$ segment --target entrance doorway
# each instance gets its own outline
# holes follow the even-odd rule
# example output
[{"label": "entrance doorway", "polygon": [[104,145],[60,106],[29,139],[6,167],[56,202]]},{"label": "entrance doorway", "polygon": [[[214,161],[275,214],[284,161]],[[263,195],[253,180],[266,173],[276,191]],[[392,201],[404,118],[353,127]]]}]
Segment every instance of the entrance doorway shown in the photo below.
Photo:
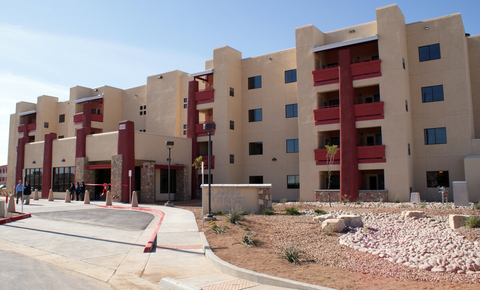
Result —
[{"label": "entrance doorway", "polygon": [[[111,169],[96,169],[95,172],[95,184],[99,184],[110,183],[111,181]],[[103,191],[103,186],[95,186],[94,189],[94,199],[97,200],[105,200],[107,196],[101,196],[101,195]],[[108,186],[107,189],[109,189]]]}]

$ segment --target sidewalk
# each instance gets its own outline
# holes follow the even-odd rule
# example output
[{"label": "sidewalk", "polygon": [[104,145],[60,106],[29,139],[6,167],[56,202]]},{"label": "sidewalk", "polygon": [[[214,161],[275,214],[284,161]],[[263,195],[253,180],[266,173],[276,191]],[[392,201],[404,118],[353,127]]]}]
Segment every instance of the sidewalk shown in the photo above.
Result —
[{"label": "sidewalk", "polygon": [[[93,202],[89,206],[79,202],[65,203],[62,199],[52,202],[42,199],[24,207],[24,211],[32,214],[32,217],[20,220],[0,226],[0,249],[14,252],[59,266],[63,269],[74,271],[106,283],[116,289],[203,289],[207,290],[220,289],[328,289],[322,287],[291,281],[294,284],[284,283],[291,280],[279,279],[277,286],[266,285],[261,283],[272,283],[264,275],[235,267],[218,259],[202,240],[193,213],[182,209],[151,205],[141,205],[141,210],[132,210],[124,204],[114,203],[114,207],[124,208],[123,210],[103,208],[104,202]],[[155,237],[154,232],[158,229],[156,244],[152,253],[144,253],[147,244]],[[214,265],[225,269],[230,275],[220,272]],[[209,254],[207,260],[205,251]],[[244,278],[240,279],[231,275]]]}]

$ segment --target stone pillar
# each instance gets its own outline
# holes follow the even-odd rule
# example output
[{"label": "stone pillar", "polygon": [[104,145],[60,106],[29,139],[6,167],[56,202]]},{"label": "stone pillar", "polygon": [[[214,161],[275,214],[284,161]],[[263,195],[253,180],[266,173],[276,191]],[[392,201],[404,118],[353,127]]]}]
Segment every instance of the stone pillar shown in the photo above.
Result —
[{"label": "stone pillar", "polygon": [[[95,174],[94,170],[85,168],[87,165],[91,165],[91,162],[89,162],[87,157],[82,157],[80,158],[76,158],[75,171],[75,182],[83,182],[86,184],[93,184],[95,181]],[[92,195],[95,191],[94,186],[85,185],[85,190],[88,190]]]},{"label": "stone pillar", "polygon": [[[114,184],[129,184],[129,180],[126,180],[125,183],[122,183],[123,165],[123,156],[121,155],[114,155],[113,157],[112,155],[111,166],[111,183]],[[118,185],[112,185],[111,187],[111,191],[113,195],[119,197],[114,199],[114,201],[120,201],[120,198],[122,194],[122,186]],[[134,187],[134,184],[132,184],[132,191]],[[133,171],[132,173],[132,178],[133,176]],[[128,192],[128,187],[126,187]]]},{"label": "stone pillar", "polygon": [[141,166],[141,180],[140,203],[155,203],[155,162],[143,162]]},{"label": "stone pillar", "polygon": [[357,152],[357,133],[355,121],[354,104],[354,92],[351,68],[350,49],[339,50],[339,77],[340,87],[339,91],[340,97],[340,108],[339,106],[340,115],[340,199],[348,197],[350,201],[355,201],[358,199],[359,181],[359,176]]},{"label": "stone pillar", "polygon": [[176,191],[177,195],[180,199],[181,200],[190,200],[191,198],[188,191],[189,187],[189,184],[188,167],[186,166],[181,169],[177,169],[176,172]]}]

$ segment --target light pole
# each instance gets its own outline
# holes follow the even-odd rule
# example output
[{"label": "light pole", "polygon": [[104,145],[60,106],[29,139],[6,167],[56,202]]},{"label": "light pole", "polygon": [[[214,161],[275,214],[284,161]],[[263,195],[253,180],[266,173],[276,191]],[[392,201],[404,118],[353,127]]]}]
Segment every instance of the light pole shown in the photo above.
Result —
[{"label": "light pole", "polygon": [[208,203],[209,211],[207,216],[208,218],[212,218],[213,217],[211,213],[211,133],[215,131],[216,127],[215,128],[215,123],[204,123],[203,126],[203,130],[208,132]]},{"label": "light pole", "polygon": [[132,194],[131,187],[131,186],[132,170],[130,170],[128,171],[129,181],[129,203],[131,203]]},{"label": "light pole", "polygon": [[172,141],[166,141],[165,145],[168,150],[168,171],[168,200],[165,206],[168,206],[173,207],[173,203],[170,200],[170,173],[171,155],[171,150],[174,146],[174,142]]}]

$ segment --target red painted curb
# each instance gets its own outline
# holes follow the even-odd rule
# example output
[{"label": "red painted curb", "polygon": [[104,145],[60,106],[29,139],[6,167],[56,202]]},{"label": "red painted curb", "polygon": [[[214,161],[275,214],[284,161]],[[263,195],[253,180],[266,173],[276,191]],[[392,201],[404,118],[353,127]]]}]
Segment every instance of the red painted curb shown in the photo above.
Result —
[{"label": "red painted curb", "polygon": [[105,208],[118,209],[131,210],[135,210],[152,212],[156,213],[160,215],[160,218],[156,226],[152,235],[149,240],[144,249],[144,253],[151,253],[152,251],[155,247],[153,246],[156,240],[157,234],[162,222],[165,215],[165,213],[161,211],[152,209],[142,208],[123,207],[115,206],[109,206],[97,205],[97,206]]},{"label": "red painted curb", "polygon": [[0,225],[3,224],[18,220],[31,217],[31,214],[23,214],[21,215],[9,218],[1,219],[0,220]]}]

